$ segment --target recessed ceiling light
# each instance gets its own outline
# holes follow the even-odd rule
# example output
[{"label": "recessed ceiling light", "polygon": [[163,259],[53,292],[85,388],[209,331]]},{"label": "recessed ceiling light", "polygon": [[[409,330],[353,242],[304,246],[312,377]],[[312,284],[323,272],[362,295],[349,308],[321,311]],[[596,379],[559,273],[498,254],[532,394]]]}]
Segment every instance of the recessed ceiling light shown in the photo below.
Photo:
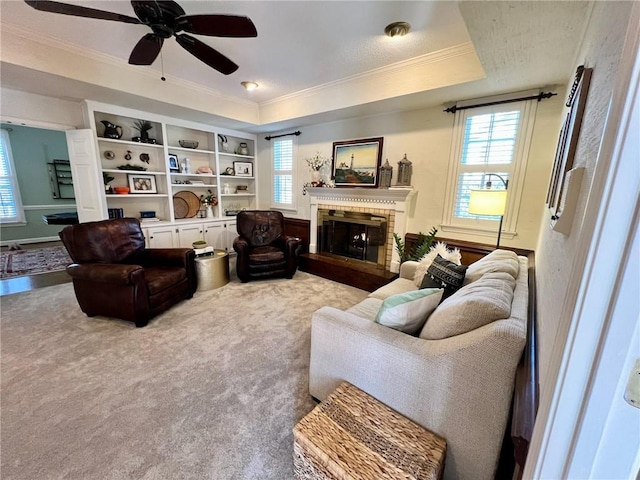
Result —
[{"label": "recessed ceiling light", "polygon": [[255,89],[258,88],[258,84],[254,82],[244,81],[240,83],[246,90],[250,91]]},{"label": "recessed ceiling light", "polygon": [[384,31],[387,36],[392,37],[400,36],[404,36],[409,33],[411,27],[409,23],[405,22],[393,22],[385,27]]}]

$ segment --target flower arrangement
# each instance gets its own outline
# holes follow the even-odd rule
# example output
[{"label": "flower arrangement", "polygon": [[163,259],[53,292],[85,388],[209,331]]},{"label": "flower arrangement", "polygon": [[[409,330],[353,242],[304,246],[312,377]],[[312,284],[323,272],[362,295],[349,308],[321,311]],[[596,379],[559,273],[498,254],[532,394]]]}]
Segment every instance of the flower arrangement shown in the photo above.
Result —
[{"label": "flower arrangement", "polygon": [[331,159],[329,158],[323,157],[318,153],[313,157],[305,159],[311,170],[315,171],[319,171],[323,167],[329,163]]},{"label": "flower arrangement", "polygon": [[210,189],[208,190],[207,191],[207,195],[204,195],[204,194],[200,196],[200,202],[204,207],[214,206],[218,204],[218,202],[217,198]]}]

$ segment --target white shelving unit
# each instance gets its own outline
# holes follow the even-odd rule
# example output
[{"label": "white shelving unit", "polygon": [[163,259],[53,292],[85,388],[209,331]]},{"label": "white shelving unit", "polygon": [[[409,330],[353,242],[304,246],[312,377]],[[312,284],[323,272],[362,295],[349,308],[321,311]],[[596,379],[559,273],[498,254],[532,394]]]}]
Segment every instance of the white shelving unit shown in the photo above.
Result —
[{"label": "white shelving unit", "polygon": [[[142,223],[150,246],[191,246],[193,239],[205,239],[215,247],[230,250],[235,233],[235,216],[228,216],[225,212],[257,208],[256,149],[256,135],[229,130],[116,106],[86,101],[86,117],[95,145],[96,167],[95,174],[97,178],[77,187],[84,199],[95,200],[95,209],[102,218],[108,218],[110,209],[121,209],[125,217],[140,217],[142,211],[154,211],[159,221]],[[188,191],[199,197],[210,192],[217,197],[218,204],[213,210],[214,218],[204,218],[204,208],[188,218],[177,218],[173,195],[181,191]],[[130,187],[130,175],[151,177],[158,193],[140,193],[116,194],[105,190],[89,191],[89,184],[105,184],[102,177],[107,175],[114,178],[108,183],[112,187]],[[134,126],[135,120],[148,120],[152,126],[148,133],[151,143],[133,141],[141,136]],[[104,138],[106,127],[104,122],[119,126],[122,133],[121,138]],[[179,144],[184,140],[197,143],[196,148],[188,148]],[[177,160],[178,172],[169,161],[170,155]],[[85,157],[83,169],[88,167]]]}]

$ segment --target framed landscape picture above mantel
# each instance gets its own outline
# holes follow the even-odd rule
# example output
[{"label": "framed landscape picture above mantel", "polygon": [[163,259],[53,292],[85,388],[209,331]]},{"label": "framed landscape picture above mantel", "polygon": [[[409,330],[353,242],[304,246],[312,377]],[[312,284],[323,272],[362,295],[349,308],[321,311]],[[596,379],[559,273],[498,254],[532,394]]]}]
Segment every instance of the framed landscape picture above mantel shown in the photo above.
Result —
[{"label": "framed landscape picture above mantel", "polygon": [[378,174],[381,163],[383,141],[382,137],[364,139],[334,142],[333,147],[332,174],[336,187],[370,187],[377,188],[379,179]]}]

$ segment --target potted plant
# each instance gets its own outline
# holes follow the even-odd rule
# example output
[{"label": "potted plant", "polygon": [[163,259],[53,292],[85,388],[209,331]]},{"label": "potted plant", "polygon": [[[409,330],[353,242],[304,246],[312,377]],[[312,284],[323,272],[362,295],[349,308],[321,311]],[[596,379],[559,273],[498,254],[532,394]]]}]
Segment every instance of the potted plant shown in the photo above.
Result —
[{"label": "potted plant", "polygon": [[139,141],[144,143],[148,142],[149,138],[149,132],[153,127],[152,123],[146,120],[138,119],[134,121],[134,128],[139,131]]},{"label": "potted plant", "polygon": [[103,183],[105,188],[105,192],[108,193],[112,193],[112,187],[108,184],[116,178],[112,176],[109,173],[103,172]]},{"label": "potted plant", "polygon": [[410,260],[415,261],[420,261],[430,250],[438,230],[434,226],[427,235],[426,235],[419,231],[416,246],[412,249],[407,249],[401,237],[395,233],[393,234],[396,246],[396,250],[400,258],[400,263]]},{"label": "potted plant", "polygon": [[214,218],[212,207],[218,204],[217,197],[213,193],[211,189],[207,190],[207,195],[200,195],[200,203],[205,207],[206,211],[206,218]]}]

